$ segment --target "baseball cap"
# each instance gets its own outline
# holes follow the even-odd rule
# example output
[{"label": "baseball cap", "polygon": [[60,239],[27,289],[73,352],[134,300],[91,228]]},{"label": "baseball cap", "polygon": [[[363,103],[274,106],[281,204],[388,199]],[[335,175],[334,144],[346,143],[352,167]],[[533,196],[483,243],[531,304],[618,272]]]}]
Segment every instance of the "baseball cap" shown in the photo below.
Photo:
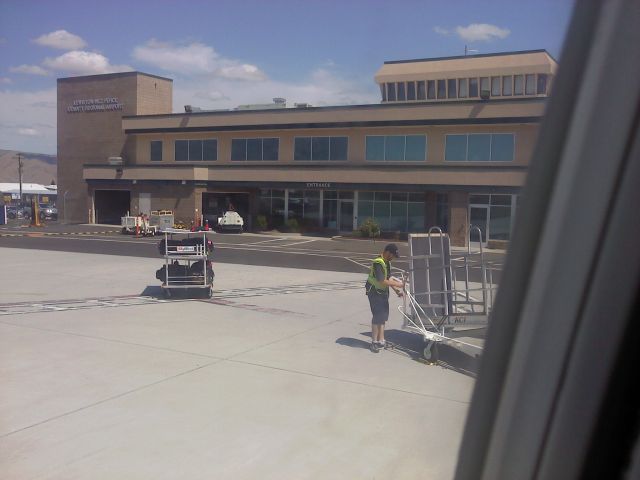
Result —
[{"label": "baseball cap", "polygon": [[385,245],[384,251],[388,251],[389,252],[395,256],[395,258],[400,258],[400,257],[397,245],[393,243],[392,243]]}]

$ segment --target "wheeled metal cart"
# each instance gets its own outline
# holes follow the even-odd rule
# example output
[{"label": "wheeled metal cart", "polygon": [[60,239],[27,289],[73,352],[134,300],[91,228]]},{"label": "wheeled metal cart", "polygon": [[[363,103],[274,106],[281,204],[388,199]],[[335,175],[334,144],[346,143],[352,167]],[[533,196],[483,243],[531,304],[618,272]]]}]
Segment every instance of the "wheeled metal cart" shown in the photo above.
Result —
[{"label": "wheeled metal cart", "polygon": [[[462,341],[459,337],[473,329],[486,329],[496,287],[494,283],[494,270],[498,266],[488,261],[485,257],[482,245],[482,231],[477,227],[472,225],[469,229],[468,247],[466,252],[452,252],[448,235],[444,234],[439,227],[432,227],[427,234],[413,234],[409,236],[410,255],[409,259],[410,267],[407,278],[409,289],[405,292],[404,303],[398,308],[404,319],[404,329],[421,334],[425,343],[423,354],[425,359],[436,363],[438,359],[438,344],[444,342],[481,350],[482,346]],[[472,233],[478,238],[478,242],[472,241]],[[478,245],[477,249],[471,248],[474,243]],[[464,332],[456,331],[463,327]]]},{"label": "wheeled metal cart", "polygon": [[[163,282],[161,287],[165,296],[170,297],[178,291],[200,297],[211,298],[213,291],[213,284],[214,274],[210,258],[213,251],[213,244],[207,237],[208,232],[192,232],[181,230],[167,229],[164,233],[164,239],[159,245],[165,261],[164,267],[159,270],[156,275]],[[191,239],[185,243],[184,239]]]}]

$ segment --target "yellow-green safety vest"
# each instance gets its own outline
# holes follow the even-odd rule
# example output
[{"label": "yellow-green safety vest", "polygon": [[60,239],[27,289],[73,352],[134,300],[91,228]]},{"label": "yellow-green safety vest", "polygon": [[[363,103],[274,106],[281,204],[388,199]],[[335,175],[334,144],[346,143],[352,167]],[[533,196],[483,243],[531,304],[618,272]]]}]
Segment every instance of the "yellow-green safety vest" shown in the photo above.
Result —
[{"label": "yellow-green safety vest", "polygon": [[379,264],[382,266],[384,274],[384,278],[387,279],[388,273],[387,265],[385,261],[382,257],[378,257],[373,260],[368,277],[367,282],[373,286],[379,293],[384,294],[388,294],[389,287],[382,283],[377,280],[375,274],[375,264]]}]

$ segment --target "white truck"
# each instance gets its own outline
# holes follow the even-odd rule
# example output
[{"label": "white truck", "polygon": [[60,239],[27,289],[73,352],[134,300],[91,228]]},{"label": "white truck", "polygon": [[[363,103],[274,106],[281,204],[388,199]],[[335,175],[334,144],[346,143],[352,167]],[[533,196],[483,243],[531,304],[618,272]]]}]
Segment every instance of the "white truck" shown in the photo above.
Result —
[{"label": "white truck", "polygon": [[220,217],[218,217],[217,227],[219,231],[235,231],[239,233],[243,231],[244,222],[242,217],[238,213],[234,211],[227,211]]}]

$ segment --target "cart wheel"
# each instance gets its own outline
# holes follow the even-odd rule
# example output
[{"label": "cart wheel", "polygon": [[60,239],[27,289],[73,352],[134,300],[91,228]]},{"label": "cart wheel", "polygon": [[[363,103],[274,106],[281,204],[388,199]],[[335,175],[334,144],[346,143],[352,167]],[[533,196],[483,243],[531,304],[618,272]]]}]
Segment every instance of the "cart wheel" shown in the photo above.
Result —
[{"label": "cart wheel", "polygon": [[437,363],[438,359],[438,349],[437,342],[429,341],[425,347],[423,353],[424,359],[431,363]]}]

